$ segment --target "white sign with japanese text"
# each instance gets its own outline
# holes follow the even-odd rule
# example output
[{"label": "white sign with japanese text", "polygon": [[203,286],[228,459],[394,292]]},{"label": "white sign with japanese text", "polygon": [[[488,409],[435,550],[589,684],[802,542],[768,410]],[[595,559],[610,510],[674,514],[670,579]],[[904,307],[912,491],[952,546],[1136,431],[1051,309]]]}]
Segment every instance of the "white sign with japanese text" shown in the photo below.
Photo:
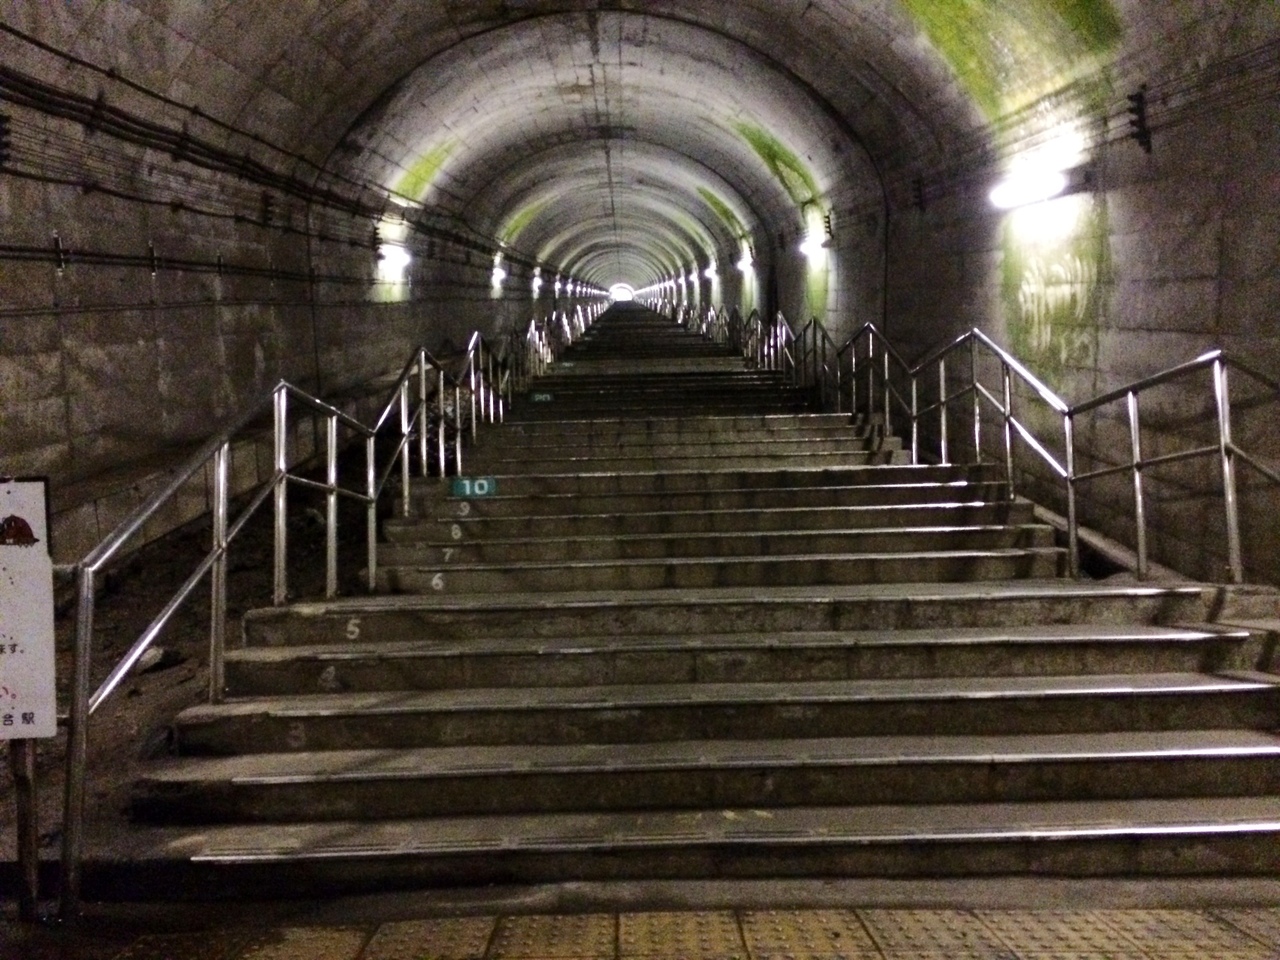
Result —
[{"label": "white sign with japanese text", "polygon": [[56,734],[56,699],[54,641],[54,604],[51,557],[48,544],[46,486],[43,481],[0,481],[0,740],[51,737]]}]

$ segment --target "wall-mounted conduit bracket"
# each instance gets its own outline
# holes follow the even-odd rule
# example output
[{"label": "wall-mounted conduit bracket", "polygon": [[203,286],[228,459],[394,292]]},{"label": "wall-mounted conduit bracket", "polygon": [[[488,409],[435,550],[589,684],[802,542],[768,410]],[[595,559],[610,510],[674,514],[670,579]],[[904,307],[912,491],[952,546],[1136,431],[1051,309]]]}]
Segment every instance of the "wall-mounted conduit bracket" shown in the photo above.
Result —
[{"label": "wall-mounted conduit bracket", "polygon": [[1130,116],[1129,125],[1132,130],[1131,137],[1136,140],[1146,153],[1150,154],[1153,150],[1151,130],[1148,123],[1147,108],[1147,87],[1144,83],[1136,93],[1128,95],[1127,99],[1129,103],[1128,112]]}]

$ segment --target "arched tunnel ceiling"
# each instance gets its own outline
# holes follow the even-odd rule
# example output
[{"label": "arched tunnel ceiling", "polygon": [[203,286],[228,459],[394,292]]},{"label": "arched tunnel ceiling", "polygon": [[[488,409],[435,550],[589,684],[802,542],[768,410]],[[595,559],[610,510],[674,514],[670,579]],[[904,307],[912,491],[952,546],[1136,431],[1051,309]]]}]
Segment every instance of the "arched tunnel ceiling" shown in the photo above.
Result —
[{"label": "arched tunnel ceiling", "polygon": [[[721,200],[768,258],[777,229],[803,229],[806,193],[833,207],[878,189],[876,169],[931,168],[1002,114],[1083,76],[1101,76],[1128,30],[1140,25],[1142,43],[1127,52],[1146,56],[1190,17],[1210,16],[1215,5],[1143,3],[1137,0],[778,0],[358,0],[280,4],[277,0],[214,0],[199,4],[161,0],[70,0],[14,4],[4,17],[10,25],[343,173],[391,191],[421,195],[435,214],[452,214],[498,245],[512,221],[524,219],[511,243],[554,269],[577,270],[578,263],[551,259],[617,242],[641,245],[626,255],[636,274],[625,279],[638,283],[665,269],[671,255],[722,256]],[[600,203],[599,183],[607,184],[612,211],[646,213],[625,232],[588,210],[573,214],[580,199]],[[578,148],[584,161],[576,172],[553,166],[559,147]],[[641,181],[667,193],[667,202],[625,198]],[[533,185],[539,173],[565,182],[540,194]],[[592,274],[606,270],[607,259],[592,252]],[[530,214],[527,201],[536,195],[546,201]]]},{"label": "arched tunnel ceiling", "polygon": [[[604,231],[620,252],[613,258],[593,258],[589,272],[577,261],[553,261],[603,287],[621,280],[640,287],[661,278],[663,265],[644,239],[649,223],[635,215],[640,197],[646,210],[697,239],[686,266],[736,253],[742,239],[764,244],[762,224],[799,230],[803,205],[827,208],[838,188],[879,195],[873,168],[851,130],[832,119],[815,97],[760,54],[724,36],[679,21],[623,12],[545,16],[474,37],[423,64],[401,82],[374,122],[361,123],[346,139],[355,150],[347,161],[375,174],[391,192],[465,219],[477,233],[507,239],[511,220],[531,208],[509,203],[540,174],[549,190],[524,231],[535,237],[568,208],[583,230]],[[555,255],[514,234],[509,241],[529,255],[545,260]],[[627,263],[646,265],[642,271],[621,273],[621,248],[639,250]],[[548,158],[567,148],[578,160],[547,167]]]},{"label": "arched tunnel ceiling", "polygon": [[763,233],[763,224],[753,211],[763,207],[769,222],[782,223],[795,214],[779,186],[773,195],[746,199],[712,167],[677,151],[638,141],[599,139],[557,146],[519,159],[495,177],[492,188],[477,197],[472,209],[476,222],[501,224],[495,236],[549,264],[575,263],[574,252],[586,240],[603,232],[621,255],[624,248],[634,252],[643,268],[633,278],[646,285],[700,259],[706,264],[706,250],[732,251],[735,260],[743,239],[751,243]]}]

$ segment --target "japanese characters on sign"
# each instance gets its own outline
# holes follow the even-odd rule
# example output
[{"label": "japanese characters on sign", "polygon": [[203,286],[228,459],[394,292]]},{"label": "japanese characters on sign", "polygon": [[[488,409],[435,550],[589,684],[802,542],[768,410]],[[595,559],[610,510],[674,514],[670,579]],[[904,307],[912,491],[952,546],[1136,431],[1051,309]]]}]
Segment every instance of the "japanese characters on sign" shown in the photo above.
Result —
[{"label": "japanese characters on sign", "polygon": [[56,734],[56,699],[54,645],[54,605],[51,556],[49,552],[45,481],[0,480],[0,740],[51,737]]}]

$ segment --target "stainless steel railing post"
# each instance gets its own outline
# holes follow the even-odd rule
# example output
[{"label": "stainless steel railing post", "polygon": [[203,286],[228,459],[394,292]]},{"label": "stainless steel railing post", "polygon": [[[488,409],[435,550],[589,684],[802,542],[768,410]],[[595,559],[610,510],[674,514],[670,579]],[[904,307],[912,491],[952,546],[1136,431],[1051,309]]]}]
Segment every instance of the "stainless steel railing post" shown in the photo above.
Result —
[{"label": "stainless steel railing post", "polygon": [[326,580],[325,595],[328,600],[336,597],[338,589],[337,565],[338,489],[338,421],[337,416],[331,415],[326,418]]},{"label": "stainless steel railing post", "polygon": [[475,442],[477,435],[477,375],[474,351],[468,354],[468,374],[470,417],[470,433],[472,442]]},{"label": "stainless steel railing post", "polygon": [[462,416],[461,395],[461,383],[454,383],[454,409],[457,422],[455,432],[455,476],[463,476],[463,426],[461,420]]},{"label": "stainless steel railing post", "polygon": [[377,498],[378,494],[376,456],[376,435],[370,434],[366,439],[366,530],[367,580],[369,591],[374,592],[376,588],[377,566]]},{"label": "stainless steel railing post", "polygon": [[230,443],[223,443],[216,451],[213,462],[212,547],[216,554],[210,573],[211,594],[209,676],[209,702],[215,704],[222,702],[225,685],[225,643],[226,639],[228,547],[227,534],[228,523]]},{"label": "stainless steel railing post", "polygon": [[1063,414],[1064,437],[1066,460],[1067,509],[1068,541],[1068,562],[1070,576],[1078,579],[1081,575],[1079,540],[1079,526],[1077,508],[1076,458],[1074,440],[1074,414],[1068,411]]},{"label": "stainless steel railing post", "polygon": [[[407,378],[399,386],[400,429],[403,444],[400,453],[401,495],[401,517],[409,518],[411,512],[410,491],[410,445],[411,425],[409,393],[409,382]],[[420,430],[425,435],[425,423],[419,421]]]},{"label": "stainless steel railing post", "polygon": [[882,398],[884,413],[884,436],[887,437],[892,431],[891,387],[890,378],[890,353],[886,346],[883,355],[882,388]]},{"label": "stainless steel railing post", "polygon": [[288,400],[286,387],[279,386],[274,397],[274,412],[276,489],[274,500],[273,605],[280,606],[287,602],[287,559],[288,539],[287,520],[288,498]]},{"label": "stainless steel railing post", "polygon": [[444,482],[447,475],[446,462],[446,384],[444,371],[439,369],[437,381],[437,411],[438,415],[437,434],[437,447],[440,482]]},{"label": "stainless steel railing post", "polygon": [[852,419],[857,417],[857,374],[858,366],[856,354],[857,354],[857,345],[855,343],[851,345],[849,352],[850,360],[850,401],[851,407],[850,411]]},{"label": "stainless steel railing post", "polygon": [[970,367],[970,374],[972,390],[973,435],[975,448],[974,463],[982,463],[981,432],[981,397],[978,384],[977,340],[971,337],[969,341]]},{"label": "stainless steel railing post", "polygon": [[1135,517],[1135,529],[1137,553],[1137,568],[1136,572],[1138,579],[1145,580],[1148,575],[1148,551],[1145,503],[1143,487],[1139,400],[1136,392],[1131,390],[1126,396],[1127,408],[1130,432],[1132,467],[1131,472],[1134,497]]},{"label": "stainless steel railing post", "polygon": [[1013,443],[1013,424],[1011,371],[1008,362],[1003,362],[1002,367],[1002,378],[1004,421],[1004,434],[1006,473],[1009,500],[1015,499],[1016,494],[1014,476]]},{"label": "stainless steel railing post", "polygon": [[[418,359],[418,413],[417,420],[420,475],[424,482],[429,475],[429,390],[428,369],[425,350],[419,350]],[[408,508],[408,495],[406,491],[406,517]],[[408,484],[406,476],[405,488],[407,492]]]},{"label": "stainless steel railing post", "polygon": [[873,336],[867,336],[868,349],[866,361],[867,377],[867,405],[868,423],[870,423],[875,411],[875,405],[876,391],[874,379],[875,375],[875,341]]},{"label": "stainless steel railing post", "polygon": [[919,440],[919,385],[918,376],[913,373],[910,380],[911,396],[911,461],[913,465],[919,465],[920,461]]},{"label": "stainless steel railing post", "polygon": [[1218,421],[1219,446],[1223,484],[1225,516],[1228,545],[1228,566],[1233,583],[1240,584],[1244,582],[1244,571],[1239,519],[1235,464],[1235,450],[1232,438],[1228,373],[1225,361],[1220,356],[1212,365]]},{"label": "stainless steel railing post", "polygon": [[948,430],[947,377],[945,358],[939,358],[938,365],[939,411],[940,427],[940,453],[942,466],[950,464]]},{"label": "stainless steel railing post", "polygon": [[78,917],[82,874],[85,783],[87,755],[87,731],[91,682],[91,664],[95,593],[95,570],[81,565],[77,571],[78,596],[76,630],[64,790],[64,816],[62,841],[59,915],[65,922]]}]

